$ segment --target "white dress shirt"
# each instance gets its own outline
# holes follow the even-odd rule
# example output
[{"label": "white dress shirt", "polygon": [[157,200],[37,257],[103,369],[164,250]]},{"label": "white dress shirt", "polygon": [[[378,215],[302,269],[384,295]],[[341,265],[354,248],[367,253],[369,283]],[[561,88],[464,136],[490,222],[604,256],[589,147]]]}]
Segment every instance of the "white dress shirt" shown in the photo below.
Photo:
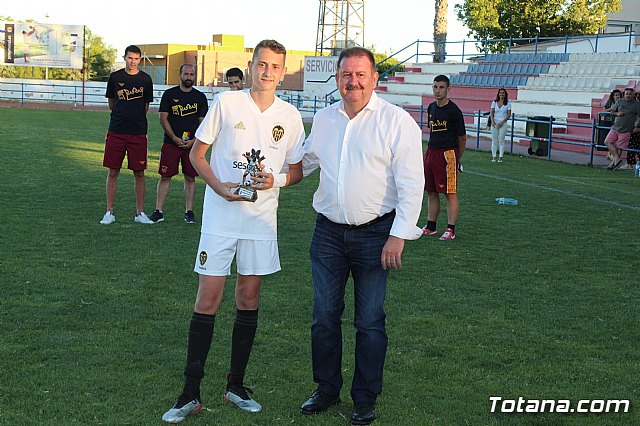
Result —
[{"label": "white dress shirt", "polygon": [[422,133],[416,123],[406,111],[385,101],[373,93],[369,102],[355,118],[349,119],[341,101],[317,112],[314,118],[312,130],[304,145],[305,156],[303,162],[305,176],[320,166],[320,184],[312,199],[314,209],[335,223],[354,225],[365,224],[395,209],[397,213],[389,235],[409,240],[418,239],[422,234],[422,230],[416,226],[421,211],[424,188]]}]

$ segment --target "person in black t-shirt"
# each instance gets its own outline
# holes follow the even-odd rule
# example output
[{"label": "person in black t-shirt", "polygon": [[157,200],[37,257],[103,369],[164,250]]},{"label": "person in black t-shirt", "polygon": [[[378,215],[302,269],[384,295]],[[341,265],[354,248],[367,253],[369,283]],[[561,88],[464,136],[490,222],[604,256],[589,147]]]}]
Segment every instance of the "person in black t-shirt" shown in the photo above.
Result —
[{"label": "person in black t-shirt", "polygon": [[103,165],[109,169],[106,181],[106,194],[107,210],[100,224],[112,224],[116,219],[113,213],[118,177],[126,153],[128,160],[128,168],[133,171],[136,199],[136,214],[134,221],[138,223],[149,224],[154,224],[144,213],[144,197],[146,185],[144,171],[147,167],[147,120],[146,116],[150,104],[153,100],[153,84],[150,76],[137,68],[141,58],[141,50],[136,46],[130,45],[125,50],[125,68],[114,72],[110,75],[107,85],[106,94],[111,112],[110,123],[105,142]]},{"label": "person in black t-shirt", "polygon": [[161,176],[157,186],[157,192],[156,209],[150,218],[153,222],[164,221],[163,206],[170,190],[171,178],[178,173],[178,164],[181,163],[184,177],[184,188],[186,209],[184,218],[186,223],[195,223],[195,216],[193,212],[193,204],[196,186],[195,178],[198,174],[188,158],[195,139],[194,135],[196,130],[208,111],[207,97],[201,92],[193,87],[196,75],[196,67],[191,64],[183,64],[180,68],[180,84],[165,91],[161,99],[159,111],[160,123],[164,130],[164,137],[158,172]]},{"label": "person in black t-shirt", "polygon": [[455,226],[457,221],[459,209],[459,203],[457,195],[457,176],[460,171],[460,159],[465,149],[466,143],[466,130],[463,116],[461,111],[456,104],[448,99],[449,85],[449,78],[443,75],[439,75],[434,78],[432,89],[436,100],[427,107],[430,136],[427,151],[424,158],[425,188],[428,194],[428,223],[423,229],[423,235],[435,235],[437,218],[440,210],[440,193],[444,194],[447,200],[447,213],[448,225],[440,240],[455,240]]}]

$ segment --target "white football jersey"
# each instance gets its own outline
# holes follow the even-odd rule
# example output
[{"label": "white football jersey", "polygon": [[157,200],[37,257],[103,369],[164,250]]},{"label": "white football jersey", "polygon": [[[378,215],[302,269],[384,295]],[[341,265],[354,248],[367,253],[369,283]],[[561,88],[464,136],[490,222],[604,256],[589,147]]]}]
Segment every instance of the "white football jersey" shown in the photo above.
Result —
[{"label": "white football jersey", "polygon": [[[195,134],[196,138],[211,146],[210,166],[213,172],[220,181],[240,183],[248,162],[243,153],[260,150],[260,154],[266,158],[262,161],[265,171],[275,174],[287,172],[289,165],[302,161],[305,134],[300,113],[294,106],[276,97],[274,103],[262,113],[252,99],[248,90],[223,92],[215,96],[207,114]],[[218,195],[207,185],[205,192],[201,232],[231,238],[261,240],[277,240],[277,213],[279,188],[258,191],[257,202],[229,202]]]}]

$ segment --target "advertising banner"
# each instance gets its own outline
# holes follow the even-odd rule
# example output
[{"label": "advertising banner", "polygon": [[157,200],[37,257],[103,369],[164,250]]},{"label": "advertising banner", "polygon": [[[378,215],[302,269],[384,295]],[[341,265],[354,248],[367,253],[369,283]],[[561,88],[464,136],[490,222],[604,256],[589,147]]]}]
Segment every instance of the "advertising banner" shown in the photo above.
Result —
[{"label": "advertising banner", "polygon": [[[305,56],[304,79],[305,83],[327,83],[334,79],[337,65],[338,56]],[[331,84],[335,85],[335,81]]]},{"label": "advertising banner", "polygon": [[48,24],[0,21],[0,57],[3,61],[0,65],[31,66],[62,68],[82,68],[83,43],[83,26],[79,25],[72,26],[68,25]]}]

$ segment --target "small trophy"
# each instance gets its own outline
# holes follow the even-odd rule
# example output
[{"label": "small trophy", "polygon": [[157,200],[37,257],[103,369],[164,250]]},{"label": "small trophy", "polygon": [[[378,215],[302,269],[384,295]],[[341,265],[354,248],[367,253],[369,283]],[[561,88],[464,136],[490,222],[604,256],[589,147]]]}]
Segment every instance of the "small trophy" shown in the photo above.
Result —
[{"label": "small trophy", "polygon": [[240,195],[253,203],[257,200],[257,190],[252,187],[252,182],[251,177],[258,177],[257,173],[263,170],[261,163],[266,157],[260,155],[262,151],[252,149],[251,152],[246,152],[243,156],[248,160],[248,164],[243,176],[241,185],[237,188],[236,194]]}]

